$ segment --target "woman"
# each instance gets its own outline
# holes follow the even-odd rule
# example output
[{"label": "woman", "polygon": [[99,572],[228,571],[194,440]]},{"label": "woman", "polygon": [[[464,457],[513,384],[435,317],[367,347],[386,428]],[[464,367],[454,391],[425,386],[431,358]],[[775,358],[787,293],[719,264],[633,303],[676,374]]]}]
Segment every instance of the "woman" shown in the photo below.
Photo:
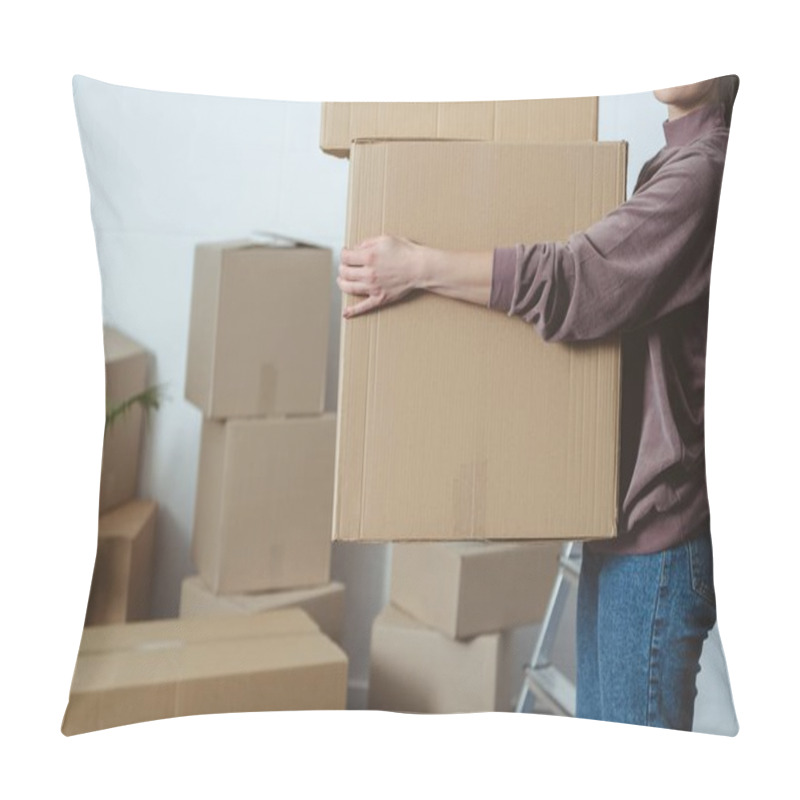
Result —
[{"label": "woman", "polygon": [[716,618],[704,452],[704,386],[709,284],[717,211],[732,107],[739,78],[731,76],[655,91],[655,97],[667,106],[666,146],[642,167],[632,198],[602,220],[563,243],[538,243],[475,253],[438,250],[384,235],[342,251],[338,282],[343,291],[363,298],[343,311],[347,319],[396,301],[418,288],[523,317],[548,341],[587,341],[621,333],[623,363],[619,514],[620,530],[615,541],[585,544],[578,596],[577,641],[577,713],[579,717],[691,730],[701,647]]}]

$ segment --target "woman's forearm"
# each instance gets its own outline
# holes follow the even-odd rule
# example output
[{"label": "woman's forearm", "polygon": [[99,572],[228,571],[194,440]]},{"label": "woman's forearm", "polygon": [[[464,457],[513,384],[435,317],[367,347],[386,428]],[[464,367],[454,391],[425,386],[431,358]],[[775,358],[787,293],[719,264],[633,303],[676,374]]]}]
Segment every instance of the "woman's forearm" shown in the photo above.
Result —
[{"label": "woman's forearm", "polygon": [[422,259],[420,288],[450,298],[487,306],[489,302],[492,282],[493,252],[489,251],[477,252],[463,252],[447,251],[429,248],[423,248]]}]

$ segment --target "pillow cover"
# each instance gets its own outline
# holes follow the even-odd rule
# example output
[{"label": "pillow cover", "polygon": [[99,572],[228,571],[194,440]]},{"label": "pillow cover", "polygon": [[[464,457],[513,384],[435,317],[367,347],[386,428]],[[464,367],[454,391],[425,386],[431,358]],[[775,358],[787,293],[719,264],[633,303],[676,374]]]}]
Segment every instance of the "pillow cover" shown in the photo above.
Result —
[{"label": "pillow cover", "polygon": [[[390,710],[511,710],[519,683],[519,665],[531,656],[545,604],[536,605],[536,616],[507,625],[472,633],[469,644],[388,603],[392,545],[303,540],[299,572],[285,542],[270,555],[282,568],[253,576],[226,558],[253,519],[261,519],[276,506],[249,505],[243,522],[226,518],[200,544],[194,534],[199,514],[217,519],[238,500],[242,477],[227,487],[219,464],[242,463],[242,475],[282,475],[275,497],[289,497],[332,441],[330,416],[337,404],[341,296],[335,282],[348,205],[348,159],[321,151],[320,133],[330,108],[315,104],[207,97],[143,91],[76,77],[72,87],[89,183],[103,294],[103,319],[109,331],[126,339],[121,351],[106,347],[107,377],[126,357],[148,363],[147,378],[137,391],[159,386],[158,402],[145,412],[122,463],[139,458],[138,480],[121,501],[100,510],[104,526],[111,526],[117,555],[97,560],[113,562],[117,583],[130,593],[136,576],[144,574],[149,613],[107,620],[113,627],[87,626],[64,730],[71,733],[173,715],[245,710],[384,707]],[[328,321],[310,345],[328,366],[323,383],[310,391],[315,408],[283,409],[270,424],[247,412],[219,417],[185,398],[189,367],[198,352],[221,352],[224,335],[233,362],[259,313],[247,301],[285,291],[275,306],[294,309],[281,323],[281,345],[296,363],[307,325],[328,309]],[[601,98],[594,108],[597,140],[628,140],[627,195],[632,194],[641,166],[663,145],[664,106],[649,94]],[[703,648],[693,729],[731,735],[737,727],[719,634],[715,626]],[[443,674],[448,681],[463,662],[466,675],[478,675],[486,685],[470,687],[465,676],[455,706],[440,705],[435,683],[424,690],[438,699],[429,706],[415,705],[406,682],[428,680],[411,672],[416,647],[455,665]],[[295,288],[285,272],[262,278],[268,260],[306,255],[310,249],[322,254]],[[575,677],[573,594],[558,633],[555,655],[569,679]],[[275,357],[259,353],[258,398],[268,404],[286,375],[275,366]],[[135,555],[148,524],[132,521],[135,502],[156,504],[155,531],[150,558]],[[313,480],[323,521],[332,488],[324,469]],[[319,429],[301,431],[284,414],[319,417]],[[210,397],[217,372],[206,362],[198,379]],[[467,603],[487,600],[463,581],[455,584]],[[119,405],[140,396],[131,389],[112,398]],[[553,570],[541,579],[548,590],[555,578],[555,556],[549,550]],[[241,302],[224,311],[221,298],[237,293]],[[445,549],[442,556],[466,563],[470,556]],[[392,136],[366,127],[349,136]],[[321,303],[313,313],[299,301],[313,296]],[[498,663],[517,677],[500,684]],[[295,504],[309,505],[309,490],[294,495]],[[302,452],[292,472],[285,466],[289,455]],[[430,137],[400,128],[394,136]],[[371,693],[377,684],[385,687],[378,701]],[[313,561],[322,564],[311,576],[306,567]],[[270,616],[249,615],[255,605]],[[260,440],[270,443],[254,454]]]}]

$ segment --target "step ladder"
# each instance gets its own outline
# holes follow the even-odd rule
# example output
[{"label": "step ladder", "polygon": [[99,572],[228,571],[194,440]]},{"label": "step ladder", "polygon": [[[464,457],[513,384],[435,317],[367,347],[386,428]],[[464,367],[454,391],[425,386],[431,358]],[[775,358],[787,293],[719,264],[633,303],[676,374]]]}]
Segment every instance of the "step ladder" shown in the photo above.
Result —
[{"label": "step ladder", "polygon": [[523,684],[515,710],[519,713],[534,710],[537,702],[549,713],[561,716],[575,716],[575,698],[576,692],[574,684],[550,662],[552,649],[570,589],[577,589],[581,560],[581,548],[579,543],[571,541],[562,545],[558,570],[547,608],[530,662],[524,670]]}]

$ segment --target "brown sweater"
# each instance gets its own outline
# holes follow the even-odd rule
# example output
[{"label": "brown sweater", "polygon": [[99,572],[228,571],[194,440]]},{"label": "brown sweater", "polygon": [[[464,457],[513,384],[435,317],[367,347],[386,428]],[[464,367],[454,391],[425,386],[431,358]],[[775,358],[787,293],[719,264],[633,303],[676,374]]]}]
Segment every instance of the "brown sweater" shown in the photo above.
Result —
[{"label": "brown sweater", "polygon": [[562,243],[545,243],[495,249],[490,306],[529,321],[547,341],[588,341],[620,332],[622,351],[622,392],[618,539],[591,545],[594,549],[622,553],[654,553],[700,534],[709,526],[704,449],[704,394],[709,284],[718,205],[728,137],[722,106],[707,106],[664,125],[666,146],[642,168],[632,198],[600,221]]}]

